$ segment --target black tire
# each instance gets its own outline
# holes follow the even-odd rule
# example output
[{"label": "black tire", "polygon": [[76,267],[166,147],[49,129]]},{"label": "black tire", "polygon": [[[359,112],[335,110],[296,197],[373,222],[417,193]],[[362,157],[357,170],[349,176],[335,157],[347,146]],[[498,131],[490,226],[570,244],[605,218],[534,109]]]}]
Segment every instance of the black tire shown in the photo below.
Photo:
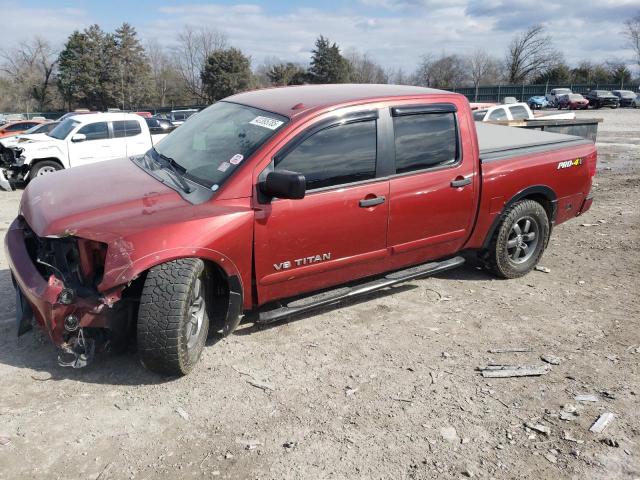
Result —
[{"label": "black tire", "polygon": [[493,236],[486,257],[486,266],[492,273],[501,278],[517,278],[523,276],[533,270],[542,256],[547,244],[549,233],[549,221],[546,211],[538,202],[531,200],[522,200],[509,207],[505,213],[503,219]]},{"label": "black tire", "polygon": [[45,175],[50,174],[63,169],[62,165],[55,161],[51,160],[44,160],[35,164],[35,165],[31,170],[29,176],[30,179]]},{"label": "black tire", "polygon": [[185,375],[191,371],[199,359],[208,335],[209,319],[207,312],[207,279],[205,266],[202,260],[194,258],[186,258],[165,263],[150,269],[146,277],[141,297],[137,325],[137,341],[139,356],[144,366],[151,371],[165,375],[176,376]]}]

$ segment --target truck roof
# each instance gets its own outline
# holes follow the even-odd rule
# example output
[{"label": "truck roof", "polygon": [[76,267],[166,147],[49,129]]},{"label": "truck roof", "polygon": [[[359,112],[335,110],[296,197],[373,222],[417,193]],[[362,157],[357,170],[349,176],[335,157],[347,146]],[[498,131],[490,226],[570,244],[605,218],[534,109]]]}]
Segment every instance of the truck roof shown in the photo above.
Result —
[{"label": "truck roof", "polygon": [[68,117],[82,124],[100,121],[132,120],[139,120],[143,118],[138,115],[132,113],[122,112],[109,112],[107,113],[101,113],[81,114],[75,115]]},{"label": "truck roof", "polygon": [[380,84],[324,84],[322,85],[307,85],[271,88],[251,91],[234,95],[224,100],[250,106],[276,113],[292,118],[316,109],[320,109],[351,102],[383,100],[393,97],[413,97],[431,94],[451,93],[443,90],[412,86]]}]

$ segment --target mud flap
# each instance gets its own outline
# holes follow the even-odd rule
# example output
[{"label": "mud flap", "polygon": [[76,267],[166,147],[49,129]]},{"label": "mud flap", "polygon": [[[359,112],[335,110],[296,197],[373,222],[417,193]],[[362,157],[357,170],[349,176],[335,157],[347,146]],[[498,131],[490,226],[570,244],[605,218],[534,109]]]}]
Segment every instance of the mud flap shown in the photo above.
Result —
[{"label": "mud flap", "polygon": [[0,190],[11,191],[12,191],[12,187],[11,187],[10,183],[6,177],[4,169],[0,169]]},{"label": "mud flap", "polygon": [[17,331],[17,335],[20,336],[32,329],[33,312],[31,307],[22,293],[19,287],[16,286],[16,313]]}]

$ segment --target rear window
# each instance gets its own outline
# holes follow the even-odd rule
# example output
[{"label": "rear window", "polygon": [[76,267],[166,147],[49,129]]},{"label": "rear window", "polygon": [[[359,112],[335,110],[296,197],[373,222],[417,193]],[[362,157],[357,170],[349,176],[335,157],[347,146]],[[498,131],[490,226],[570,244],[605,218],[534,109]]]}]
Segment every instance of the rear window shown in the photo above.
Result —
[{"label": "rear window", "polygon": [[139,122],[134,120],[127,120],[125,121],[113,121],[114,138],[118,138],[135,136],[142,133],[142,131]]},{"label": "rear window", "polygon": [[427,113],[422,114],[393,117],[396,157],[396,173],[402,173],[455,164],[457,160],[457,131],[454,113]]}]

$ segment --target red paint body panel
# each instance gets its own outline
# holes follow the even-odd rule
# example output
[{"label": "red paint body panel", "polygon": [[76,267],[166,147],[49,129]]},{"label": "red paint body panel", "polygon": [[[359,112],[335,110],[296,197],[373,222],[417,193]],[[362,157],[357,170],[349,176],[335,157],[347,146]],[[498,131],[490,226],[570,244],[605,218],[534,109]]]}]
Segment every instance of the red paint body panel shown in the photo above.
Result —
[{"label": "red paint body panel", "polygon": [[[589,195],[596,159],[595,146],[586,145],[481,164],[478,157],[478,141],[468,102],[460,95],[414,87],[334,85],[275,89],[239,94],[228,100],[287,115],[292,120],[242,164],[211,200],[195,206],[127,160],[102,162],[34,179],[24,192],[20,213],[37,236],[72,236],[107,244],[104,276],[97,289],[107,299],[117,301],[120,292],[132,280],[155,265],[183,257],[200,257],[218,265],[229,276],[237,276],[241,282],[244,310],[251,310],[266,303],[458,253],[464,249],[481,248],[495,220],[509,200],[528,187],[539,185],[551,189],[557,198],[557,224],[584,212],[592,204]],[[396,176],[311,192],[302,200],[275,200],[268,204],[258,202],[257,185],[261,174],[279,150],[301,132],[320,121],[345,112],[439,102],[454,103],[457,108],[461,158],[456,166]],[[10,265],[19,286],[56,343],[60,343],[62,319],[71,309],[55,303],[62,286],[56,278],[42,279],[25,249],[21,219],[11,227],[5,243]],[[105,302],[71,306],[82,314],[81,325],[104,325]],[[384,195],[385,203],[361,209],[359,200]],[[584,163],[574,168],[558,169],[558,162],[582,158]],[[93,247],[89,244],[83,246],[83,270],[91,269],[87,262]],[[451,188],[451,181],[471,177],[471,184],[461,188]],[[277,268],[285,262],[293,262],[290,269]]]}]

